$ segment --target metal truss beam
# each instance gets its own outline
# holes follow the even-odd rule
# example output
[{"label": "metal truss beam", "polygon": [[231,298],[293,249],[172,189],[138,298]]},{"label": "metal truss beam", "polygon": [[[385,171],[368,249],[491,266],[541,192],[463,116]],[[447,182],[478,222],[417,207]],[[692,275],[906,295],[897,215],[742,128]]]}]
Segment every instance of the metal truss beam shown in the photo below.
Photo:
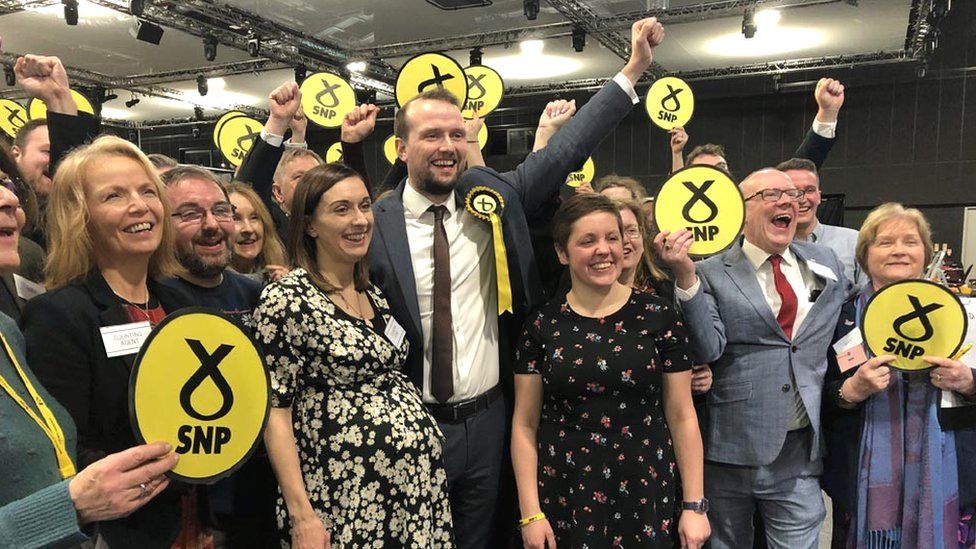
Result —
[{"label": "metal truss beam", "polygon": [[[903,50],[876,53],[810,58],[743,65],[731,67],[679,72],[670,74],[688,81],[698,81],[730,78],[781,74],[798,71],[850,66],[861,66],[908,62],[913,61],[909,53]],[[581,79],[551,84],[516,87],[506,91],[506,97],[561,93],[590,90],[600,88],[605,84],[606,79]]]},{"label": "metal truss beam", "polygon": [[478,46],[482,47],[513,44],[525,39],[546,39],[570,36],[574,27],[573,23],[553,23],[543,25],[491,32],[470,34],[440,38],[435,38],[393,43],[381,46],[351,50],[352,55],[365,58],[388,58],[407,57],[421,53],[435,51],[443,52],[454,50],[468,49]]}]

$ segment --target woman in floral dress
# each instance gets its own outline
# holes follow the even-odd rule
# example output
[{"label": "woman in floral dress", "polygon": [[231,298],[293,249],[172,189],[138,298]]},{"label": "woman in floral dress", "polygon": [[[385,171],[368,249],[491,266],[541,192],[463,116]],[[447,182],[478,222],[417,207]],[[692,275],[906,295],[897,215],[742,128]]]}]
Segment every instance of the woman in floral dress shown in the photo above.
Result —
[{"label": "woman in floral dress", "polygon": [[[553,237],[561,263],[568,264],[573,286],[567,295],[550,301],[529,318],[517,349],[512,454],[518,489],[523,542],[528,549],[563,549],[701,547],[711,531],[704,510],[682,512],[676,525],[674,518],[682,500],[703,507],[703,464],[701,439],[691,397],[691,366],[684,329],[672,304],[649,293],[636,291],[618,282],[622,261],[622,222],[616,205],[604,196],[576,195],[562,204],[553,221]],[[676,466],[683,480],[682,493],[676,493]]]},{"label": "woman in floral dress", "polygon": [[409,348],[380,291],[369,283],[365,262],[372,226],[371,198],[358,174],[341,165],[331,164],[309,170],[298,184],[293,201],[289,250],[298,268],[266,288],[254,316],[258,339],[264,350],[271,375],[272,407],[264,439],[281,489],[276,509],[283,546],[323,548],[330,542],[332,548],[402,547],[431,548],[453,547],[445,473],[441,458],[441,432],[421,401],[420,394],[401,370]]}]

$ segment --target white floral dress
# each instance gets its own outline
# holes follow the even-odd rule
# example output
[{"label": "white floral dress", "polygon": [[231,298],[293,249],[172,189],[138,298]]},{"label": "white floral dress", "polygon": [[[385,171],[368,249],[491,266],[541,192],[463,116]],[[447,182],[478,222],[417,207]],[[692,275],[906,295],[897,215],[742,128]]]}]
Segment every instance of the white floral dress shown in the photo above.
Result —
[{"label": "white floral dress", "polygon": [[[442,434],[423,404],[419,392],[402,371],[409,347],[405,337],[394,343],[384,333],[391,316],[387,302],[375,286],[366,291],[376,313],[372,327],[340,310],[310,279],[306,271],[298,269],[265,289],[253,316],[257,339],[263,347],[270,373],[272,407],[292,407],[293,425],[299,460],[311,505],[330,529],[333,548],[401,547],[424,548],[454,547],[445,471],[442,462]],[[283,547],[290,544],[290,522],[279,490],[277,519]]]}]

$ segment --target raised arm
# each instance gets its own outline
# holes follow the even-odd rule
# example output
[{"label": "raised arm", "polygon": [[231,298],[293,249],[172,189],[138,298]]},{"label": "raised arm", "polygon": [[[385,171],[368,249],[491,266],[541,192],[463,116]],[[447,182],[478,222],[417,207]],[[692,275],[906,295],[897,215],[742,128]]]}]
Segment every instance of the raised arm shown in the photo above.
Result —
[{"label": "raised arm", "polygon": [[363,148],[363,142],[374,130],[379,108],[372,104],[361,104],[345,115],[340,130],[340,137],[343,156],[343,161],[346,165],[359,173],[371,195],[376,196],[375,189],[368,175]]},{"label": "raised arm", "polygon": [[285,82],[268,95],[269,117],[259,138],[254,144],[243,161],[238,172],[237,179],[250,183],[270,211],[277,207],[272,192],[273,176],[284,151],[283,138],[301,106],[301,95],[298,85],[294,82]]},{"label": "raised arm", "polygon": [[814,97],[818,107],[818,111],[812,127],[807,133],[803,141],[793,155],[797,158],[805,158],[811,160],[819,170],[836,141],[836,128],[839,112],[843,105],[845,97],[845,88],[839,81],[827,78],[820,78],[814,92]]},{"label": "raised arm", "polygon": [[683,151],[689,136],[682,126],[678,126],[670,130],[670,145],[672,160],[672,164],[671,173],[676,172],[684,167]]},{"label": "raised arm", "polygon": [[575,100],[555,100],[549,102],[544,109],[540,117],[536,130],[532,152],[538,151],[546,147],[549,141],[559,130],[567,122],[575,115],[577,109]]}]

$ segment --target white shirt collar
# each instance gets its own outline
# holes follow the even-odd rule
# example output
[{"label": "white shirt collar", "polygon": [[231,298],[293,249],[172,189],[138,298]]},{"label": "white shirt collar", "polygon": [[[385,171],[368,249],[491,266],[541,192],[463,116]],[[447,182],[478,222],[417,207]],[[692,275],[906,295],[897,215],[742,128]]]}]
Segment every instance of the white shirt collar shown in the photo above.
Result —
[{"label": "white shirt collar", "polygon": [[[423,214],[427,213],[428,209],[436,204],[421,194],[412,187],[409,180],[407,180],[404,187],[402,200],[405,211],[415,218],[419,219]],[[453,191],[452,193],[442,204],[448,209],[448,216],[453,216],[456,212],[457,207]]]},{"label": "white shirt collar", "polygon": [[[756,271],[765,263],[772,254],[765,251],[750,242],[746,239],[743,239],[742,249],[743,253]],[[781,255],[783,259],[783,263],[788,266],[792,266],[796,264],[796,259],[788,247]]]}]

